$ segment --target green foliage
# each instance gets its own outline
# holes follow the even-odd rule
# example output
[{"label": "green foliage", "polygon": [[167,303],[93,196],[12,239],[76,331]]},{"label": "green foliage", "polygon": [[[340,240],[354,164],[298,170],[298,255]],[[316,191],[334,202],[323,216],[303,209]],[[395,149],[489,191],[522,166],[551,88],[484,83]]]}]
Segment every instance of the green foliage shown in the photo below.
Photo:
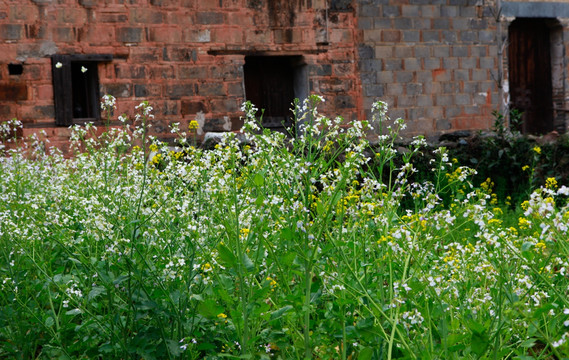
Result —
[{"label": "green foliage", "polygon": [[[37,144],[23,150],[5,149],[0,166],[0,358],[211,359],[394,359],[563,358],[569,355],[568,247],[569,189],[549,179],[542,187],[537,183],[519,208],[503,207],[497,200],[495,180],[475,181],[477,174],[443,147],[432,153],[418,137],[404,151],[395,145],[403,120],[390,121],[385,103],[374,103],[372,124],[384,130],[373,148],[366,141],[367,122],[332,120],[318,113],[317,106],[322,99],[314,95],[296,109],[295,139],[261,128],[253,104],[244,104],[244,126],[241,138],[229,133],[211,150],[195,149],[175,125],[173,131],[181,135],[179,146],[171,148],[147,135],[147,122],[152,116],[151,105],[142,102],[134,119],[97,137],[92,125],[73,129],[75,157],[67,159]],[[544,146],[539,153],[530,146],[537,175],[541,156],[548,156]],[[112,109],[115,101],[107,97],[105,105]]]}]

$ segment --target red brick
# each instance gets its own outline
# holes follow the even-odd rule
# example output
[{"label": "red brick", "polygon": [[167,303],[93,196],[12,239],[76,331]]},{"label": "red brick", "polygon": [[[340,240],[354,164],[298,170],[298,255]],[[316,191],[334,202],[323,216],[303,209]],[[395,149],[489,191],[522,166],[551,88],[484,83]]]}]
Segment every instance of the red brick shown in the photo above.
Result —
[{"label": "red brick", "polygon": [[234,27],[233,28],[225,27],[224,28],[220,28],[213,30],[212,41],[216,43],[221,43],[226,45],[231,44],[243,44],[243,29]]},{"label": "red brick", "polygon": [[28,100],[28,95],[27,86],[24,84],[2,84],[0,87],[0,100],[9,101]]},{"label": "red brick", "polygon": [[53,86],[51,85],[39,85],[41,86],[37,86],[37,97],[35,97],[39,100],[46,100],[53,101]]},{"label": "red brick", "polygon": [[209,111],[208,107],[204,101],[182,100],[181,103],[181,114],[185,116],[186,115],[193,116],[199,112],[205,112],[203,113],[209,112]]},{"label": "red brick", "polygon": [[160,42],[170,44],[180,43],[182,40],[182,36],[183,34],[180,28],[172,26],[162,26],[158,27],[153,27],[149,29],[149,42]]},{"label": "red brick", "polygon": [[159,24],[163,23],[164,19],[163,13],[155,9],[147,8],[135,8],[130,10],[130,16],[129,16],[131,23],[136,24]]}]

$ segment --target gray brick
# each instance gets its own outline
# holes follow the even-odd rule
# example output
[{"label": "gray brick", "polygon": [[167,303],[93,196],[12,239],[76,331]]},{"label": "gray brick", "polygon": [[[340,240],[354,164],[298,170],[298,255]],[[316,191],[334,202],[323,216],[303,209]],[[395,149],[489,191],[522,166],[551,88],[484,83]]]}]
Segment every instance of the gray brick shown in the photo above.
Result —
[{"label": "gray brick", "polygon": [[443,106],[452,106],[454,103],[453,95],[449,95],[443,94],[442,95],[438,95],[435,97],[436,105]]},{"label": "gray brick", "polygon": [[481,57],[480,60],[480,68],[483,69],[493,69],[495,66],[495,59],[491,57]]},{"label": "gray brick", "polygon": [[460,34],[460,40],[463,42],[476,42],[477,40],[477,32],[471,31],[461,31]]},{"label": "gray brick", "polygon": [[362,30],[366,30],[373,29],[374,27],[374,19],[370,17],[360,17],[358,20],[358,28]]},{"label": "gray brick", "polygon": [[364,85],[363,89],[364,95],[365,96],[378,97],[382,97],[384,94],[384,85]]},{"label": "gray brick", "polygon": [[406,93],[409,95],[418,95],[423,93],[423,87],[421,83],[409,83],[405,85],[406,89]]},{"label": "gray brick", "polygon": [[449,0],[449,5],[457,5],[462,6],[467,5],[468,1],[469,0]]},{"label": "gray brick", "polygon": [[457,16],[459,12],[458,7],[456,6],[441,6],[441,16],[444,17],[452,18]]},{"label": "gray brick", "polygon": [[12,24],[4,24],[0,25],[0,38],[4,40],[18,40],[20,39],[22,35],[23,27],[22,25]]},{"label": "gray brick", "polygon": [[436,121],[436,130],[450,130],[452,127],[451,122],[446,119],[439,119],[437,120]]},{"label": "gray brick", "polygon": [[380,9],[378,5],[373,4],[371,5],[364,5],[360,6],[360,15],[363,16],[378,17],[380,14]]},{"label": "gray brick", "polygon": [[384,45],[380,46],[376,46],[375,49],[375,57],[380,59],[389,58],[393,57],[394,52],[392,46],[387,46]]},{"label": "gray brick", "polygon": [[430,71],[420,71],[416,73],[416,78],[417,82],[424,84],[432,81],[432,72]]},{"label": "gray brick", "polygon": [[387,59],[389,60],[384,60],[384,69],[389,71],[400,70],[402,69],[402,60],[398,59]]},{"label": "gray brick", "polygon": [[401,16],[401,14],[399,6],[394,6],[384,5],[382,11],[383,9],[382,13],[384,17],[396,17]]},{"label": "gray brick", "polygon": [[320,65],[309,65],[309,75],[324,76],[331,76],[332,74],[332,66],[329,64],[324,64]]},{"label": "gray brick", "polygon": [[461,69],[472,69],[477,67],[477,59],[475,58],[464,58],[460,59],[460,65]]},{"label": "gray brick", "polygon": [[456,95],[455,96],[455,104],[460,105],[467,105],[471,103],[471,99],[470,95],[466,94],[458,94]]},{"label": "gray brick", "polygon": [[[451,70],[447,70],[443,71],[439,71],[434,74],[434,81],[443,82],[447,82],[451,80],[451,76],[452,72]],[[442,88],[443,92],[448,92],[444,90],[444,85],[443,83]]]},{"label": "gray brick", "polygon": [[440,40],[440,34],[438,30],[423,30],[422,33],[422,37],[424,42],[439,42]]},{"label": "gray brick", "polygon": [[452,56],[457,57],[467,57],[468,55],[468,48],[467,46],[453,45],[452,48]]},{"label": "gray brick", "polygon": [[396,81],[400,83],[407,83],[413,81],[413,72],[409,71],[400,71],[396,73]]},{"label": "gray brick", "polygon": [[368,72],[360,72],[360,78],[362,82],[362,84],[374,84],[376,81],[376,73]]},{"label": "gray brick", "polygon": [[498,53],[498,46],[494,45],[492,45],[488,47],[488,56],[497,57]]},{"label": "gray brick", "polygon": [[476,93],[480,91],[480,87],[478,82],[469,81],[465,81],[463,85],[463,92],[466,93]]},{"label": "gray brick", "polygon": [[472,71],[472,80],[475,81],[485,81],[489,79],[488,72],[488,70],[482,69],[476,69]]},{"label": "gray brick", "polygon": [[412,57],[408,58],[405,58],[404,61],[404,69],[408,71],[413,71],[420,70],[422,66],[421,61],[422,60]]},{"label": "gray brick", "polygon": [[[456,84],[453,80],[452,82],[446,82],[442,84],[442,92],[448,94],[452,94],[456,93]],[[450,79],[450,75],[449,73],[449,77]]]},{"label": "gray brick", "polygon": [[394,82],[394,72],[392,71],[381,71],[376,73],[376,79],[378,83],[386,83],[390,84],[390,83]]},{"label": "gray brick", "polygon": [[401,9],[402,11],[402,16],[411,17],[418,17],[419,15],[419,6],[415,5],[402,5]]},{"label": "gray brick", "polygon": [[398,97],[398,104],[397,102],[398,107],[411,107],[416,105],[416,101],[415,96],[402,95]]},{"label": "gray brick", "polygon": [[488,28],[488,24],[486,19],[469,19],[469,26],[470,30],[481,30],[486,29]]},{"label": "gray brick", "polygon": [[447,43],[454,43],[457,41],[458,37],[457,32],[455,31],[447,30],[443,30],[442,33],[443,41]]},{"label": "gray brick", "polygon": [[443,116],[443,108],[439,106],[434,106],[425,109],[425,114],[427,118],[432,118],[434,119],[439,118]]},{"label": "gray brick", "polygon": [[487,56],[487,47],[485,46],[471,46],[470,50],[471,56],[476,57],[483,57]]},{"label": "gray brick", "polygon": [[372,59],[374,56],[374,51],[373,47],[365,45],[362,45],[358,47],[358,54],[360,59]]},{"label": "gray brick", "polygon": [[179,98],[185,96],[191,96],[195,95],[195,86],[192,84],[178,84],[176,85],[168,85],[166,88],[166,95],[171,98]]},{"label": "gray brick", "polygon": [[453,18],[452,21],[452,28],[455,30],[462,30],[462,31],[471,29],[470,28],[470,27],[468,19],[458,18]]},{"label": "gray brick", "polygon": [[138,43],[143,41],[143,35],[142,28],[125,27],[127,28],[120,28],[116,29],[116,37],[117,41],[121,42],[130,43]]},{"label": "gray brick", "polygon": [[445,115],[450,118],[452,118],[458,116],[462,114],[462,108],[459,106],[455,106],[457,105],[453,106],[447,106],[444,110]]},{"label": "gray brick", "polygon": [[487,98],[486,99],[486,94],[482,93],[474,93],[473,96],[473,103],[478,105],[482,105],[486,104]]},{"label": "gray brick", "polygon": [[415,57],[422,58],[427,58],[431,56],[431,52],[430,47],[426,46],[415,46],[414,49]]},{"label": "gray brick", "polygon": [[389,95],[399,95],[403,94],[403,84],[393,83],[386,86],[387,88],[386,93]]},{"label": "gray brick", "polygon": [[458,67],[458,60],[457,58],[449,57],[445,57],[447,58],[443,58],[443,68],[446,69],[457,69]]},{"label": "gray brick", "polygon": [[494,91],[494,89],[496,85],[494,81],[487,81],[485,82],[478,82],[480,91],[485,92],[490,91]]},{"label": "gray brick", "polygon": [[224,17],[223,13],[219,12],[196,12],[196,24],[206,25],[219,24],[223,24],[224,22]]},{"label": "gray brick", "polygon": [[448,46],[437,46],[433,47],[433,56],[438,57],[444,58],[445,57],[449,57],[450,55],[450,47]]},{"label": "gray brick", "polygon": [[470,79],[470,71],[468,70],[455,70],[454,73],[454,80],[457,81],[469,81]]},{"label": "gray brick", "polygon": [[450,23],[449,19],[445,18],[434,18],[432,22],[432,29],[435,29],[446,30],[450,28]]},{"label": "gray brick", "polygon": [[403,58],[412,57],[413,55],[413,48],[410,46],[396,46],[395,49],[395,57],[399,58]]},{"label": "gray brick", "polygon": [[421,11],[422,17],[427,18],[432,18],[439,17],[441,16],[440,11],[440,6],[432,5],[422,6]]},{"label": "gray brick", "polygon": [[425,109],[421,107],[415,107],[408,110],[408,119],[417,119],[419,123],[420,122],[426,122],[425,115]]},{"label": "gray brick", "polygon": [[466,106],[463,106],[463,114],[472,115],[476,115],[480,114],[480,110],[478,105],[470,105]]},{"label": "gray brick", "polygon": [[373,59],[367,60],[360,60],[359,63],[359,69],[364,72],[371,71],[375,72],[376,71],[381,71],[383,66],[383,64],[382,60],[375,59],[371,60]]},{"label": "gray brick", "polygon": [[461,17],[475,17],[476,15],[476,7],[474,6],[462,6],[459,11]]},{"label": "gray brick", "polygon": [[393,20],[393,25],[395,29],[399,29],[406,30],[412,28],[412,20],[409,18],[397,18]]},{"label": "gray brick", "polygon": [[404,42],[420,42],[420,31],[416,30],[403,30],[402,33]]},{"label": "gray brick", "polygon": [[377,29],[392,29],[393,27],[392,23],[392,19],[386,18],[381,18],[379,17],[374,19],[374,28]]},{"label": "gray brick", "polygon": [[433,70],[434,69],[439,69],[441,66],[441,62],[439,58],[428,58],[424,60],[425,62],[425,69]]},{"label": "gray brick", "polygon": [[414,18],[413,21],[413,29],[425,30],[431,28],[431,23],[430,19],[418,18]]},{"label": "gray brick", "polygon": [[495,41],[495,33],[492,31],[484,30],[479,32],[479,41],[483,43],[491,43]]},{"label": "gray brick", "polygon": [[431,95],[421,95],[417,96],[417,106],[426,107],[432,106],[433,104],[433,99]]}]

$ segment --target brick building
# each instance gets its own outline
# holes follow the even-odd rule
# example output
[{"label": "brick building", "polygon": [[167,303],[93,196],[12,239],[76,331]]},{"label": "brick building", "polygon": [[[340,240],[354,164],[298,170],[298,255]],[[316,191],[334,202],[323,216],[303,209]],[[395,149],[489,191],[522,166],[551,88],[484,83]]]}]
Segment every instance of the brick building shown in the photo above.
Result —
[{"label": "brick building", "polygon": [[511,104],[525,111],[527,132],[564,131],[566,127],[567,71],[566,49],[568,42],[569,2],[483,0],[2,0],[0,4],[0,119],[19,118],[28,134],[44,128],[53,145],[67,142],[70,124],[100,119],[98,98],[107,92],[118,98],[118,113],[133,114],[134,106],[147,99],[155,108],[154,132],[167,139],[169,123],[180,122],[182,127],[195,118],[201,123],[200,132],[237,130],[240,126],[240,105],[246,98],[265,109],[265,125],[277,127],[287,118],[290,101],[316,92],[327,99],[321,110],[331,116],[340,115],[347,119],[364,119],[373,101],[383,99],[391,105],[392,115],[408,119],[407,134],[433,135],[465,129],[488,129],[493,121],[491,113]]}]

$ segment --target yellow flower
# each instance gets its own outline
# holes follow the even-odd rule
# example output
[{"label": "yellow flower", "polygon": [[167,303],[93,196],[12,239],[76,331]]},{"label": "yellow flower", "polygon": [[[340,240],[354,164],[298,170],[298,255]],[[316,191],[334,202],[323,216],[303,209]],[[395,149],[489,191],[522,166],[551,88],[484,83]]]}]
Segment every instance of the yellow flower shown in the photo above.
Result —
[{"label": "yellow flower", "polygon": [[158,146],[155,144],[151,144],[153,145],[150,145],[149,149],[153,152],[159,151],[158,150]]},{"label": "yellow flower", "polygon": [[522,171],[526,171],[529,170],[530,166],[529,165],[525,165],[522,167]]},{"label": "yellow flower", "polygon": [[189,123],[188,127],[190,131],[196,131],[199,127],[199,123],[195,120],[193,120]]},{"label": "yellow flower", "polygon": [[221,319],[226,319],[227,317],[227,315],[223,313],[221,313],[216,316]]},{"label": "yellow flower", "polygon": [[538,146],[534,146],[532,150],[537,154],[539,154],[537,155],[541,154],[541,148]]},{"label": "yellow flower", "polygon": [[556,179],[552,177],[548,177],[550,178],[547,178],[545,183],[545,187],[549,189],[554,190],[558,187]]}]

